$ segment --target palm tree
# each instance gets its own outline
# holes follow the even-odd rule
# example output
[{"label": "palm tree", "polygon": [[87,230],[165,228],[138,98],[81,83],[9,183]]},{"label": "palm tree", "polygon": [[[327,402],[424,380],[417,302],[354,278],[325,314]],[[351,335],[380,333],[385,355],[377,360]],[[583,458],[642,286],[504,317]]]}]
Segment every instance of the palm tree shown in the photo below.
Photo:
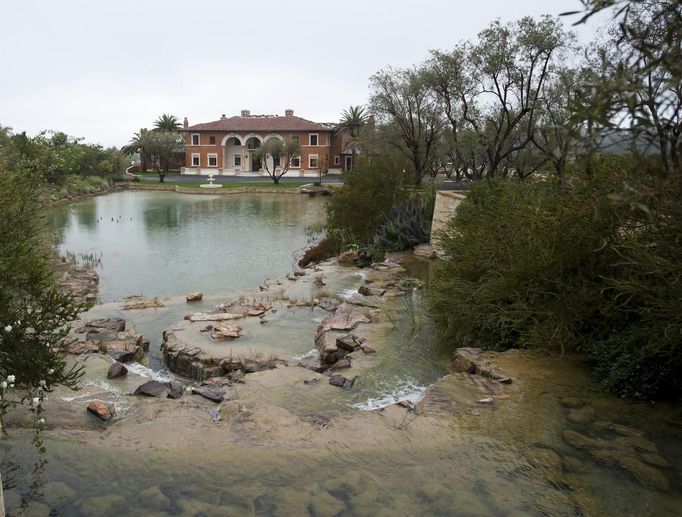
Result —
[{"label": "palm tree", "polygon": [[128,144],[122,147],[121,150],[124,156],[131,156],[139,151],[142,170],[142,172],[147,172],[146,163],[147,156],[145,146],[146,137],[149,130],[146,128],[142,128],[137,132],[133,136]]},{"label": "palm tree", "polygon": [[356,159],[356,149],[354,140],[358,137],[362,128],[366,125],[369,118],[364,107],[358,105],[356,106],[351,106],[346,110],[343,111],[339,127],[348,131],[353,141],[352,146],[352,169],[355,165]]},{"label": "palm tree", "polygon": [[178,119],[178,118],[173,115],[167,114],[162,114],[154,123],[154,130],[173,132],[175,132],[182,128],[182,125]]}]

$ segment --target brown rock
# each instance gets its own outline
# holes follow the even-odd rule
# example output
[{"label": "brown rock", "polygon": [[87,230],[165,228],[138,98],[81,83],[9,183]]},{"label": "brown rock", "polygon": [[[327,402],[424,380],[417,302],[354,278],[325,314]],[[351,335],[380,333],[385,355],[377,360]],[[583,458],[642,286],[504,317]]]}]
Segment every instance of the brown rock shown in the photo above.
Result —
[{"label": "brown rock", "polygon": [[665,492],[669,491],[669,482],[665,475],[656,468],[649,466],[634,458],[630,457],[623,457],[618,460],[619,466],[631,474],[639,483],[648,488]]},{"label": "brown rock", "polygon": [[100,400],[94,400],[89,403],[87,407],[87,411],[104,421],[108,421],[114,416],[115,412],[113,405],[104,402]]},{"label": "brown rock", "polygon": [[113,332],[121,332],[125,331],[126,325],[125,319],[121,318],[105,318],[101,319],[96,319],[85,322],[84,331],[87,332],[97,333],[106,332],[104,333]]},{"label": "brown rock", "polygon": [[452,367],[455,371],[468,373],[474,375],[478,375],[495,380],[503,381],[510,384],[511,379],[499,371],[498,367],[485,358],[481,349],[465,347],[456,349],[451,362]]},{"label": "brown rock", "polygon": [[240,335],[241,327],[237,325],[217,325],[213,327],[211,333],[211,337],[215,339],[231,339],[238,338]]},{"label": "brown rock", "polygon": [[382,296],[386,293],[386,289],[376,287],[372,287],[363,285],[358,288],[358,293],[364,296],[378,296],[378,297]]},{"label": "brown rock", "polygon": [[203,293],[201,292],[191,292],[193,293],[189,293],[186,297],[186,302],[191,303],[189,302],[201,301],[203,297]]},{"label": "brown rock", "polygon": [[92,341],[77,341],[70,344],[65,348],[68,353],[78,355],[88,353],[98,353],[99,349],[96,343]]},{"label": "brown rock", "polygon": [[587,469],[583,463],[578,459],[572,456],[564,456],[561,461],[562,461],[562,466],[565,471],[571,473],[577,473],[579,474],[587,472]]},{"label": "brown rock", "polygon": [[665,468],[669,467],[671,465],[667,461],[658,454],[652,453],[642,453],[640,456],[643,461],[647,463],[656,467]]},{"label": "brown rock", "polygon": [[156,297],[152,299],[147,299],[137,296],[133,296],[125,299],[121,308],[123,310],[143,309],[150,308],[156,308],[165,307],[165,305]]},{"label": "brown rock", "polygon": [[144,355],[144,349],[135,342],[114,340],[105,343],[106,347],[106,354],[120,362],[140,361]]},{"label": "brown rock", "polygon": [[584,400],[574,397],[564,397],[558,400],[560,404],[565,407],[574,409],[583,407],[585,404]]},{"label": "brown rock", "polygon": [[345,350],[349,352],[353,352],[357,348],[360,346],[354,340],[352,335],[346,335],[336,339],[336,347],[339,349]]},{"label": "brown rock", "polygon": [[356,262],[358,258],[358,252],[353,250],[347,251],[340,254],[338,258],[338,262],[342,264],[352,264]]},{"label": "brown rock", "polygon": [[124,365],[119,362],[114,362],[110,367],[107,373],[107,378],[110,379],[118,378],[127,375],[128,369]]},{"label": "brown rock", "polygon": [[375,354],[376,352],[377,351],[373,348],[367,345],[362,345],[361,348],[364,354]]},{"label": "brown rock", "polygon": [[316,342],[321,335],[330,330],[337,330],[346,331],[354,329],[359,323],[368,323],[371,321],[366,316],[357,312],[341,313],[337,312],[321,321],[316,332]]},{"label": "brown rock", "polygon": [[192,388],[192,393],[197,394],[211,401],[219,403],[223,401],[225,397],[225,392],[223,389],[216,387],[200,387],[198,388]]},{"label": "brown rock", "polygon": [[351,362],[349,357],[344,358],[339,360],[330,367],[331,370],[336,370],[347,369],[351,368]]},{"label": "brown rock", "polygon": [[593,419],[594,415],[594,409],[589,407],[583,407],[579,409],[573,409],[569,411],[568,416],[568,420],[573,423],[581,425],[589,423]]}]

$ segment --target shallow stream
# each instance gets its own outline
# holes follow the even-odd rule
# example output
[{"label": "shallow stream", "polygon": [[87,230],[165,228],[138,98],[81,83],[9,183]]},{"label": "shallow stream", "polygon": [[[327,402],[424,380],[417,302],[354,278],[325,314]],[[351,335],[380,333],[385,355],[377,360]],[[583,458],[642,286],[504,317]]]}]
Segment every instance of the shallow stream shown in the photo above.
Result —
[{"label": "shallow stream", "polygon": [[[395,317],[382,324],[382,352],[351,390],[316,388],[325,398],[301,384],[263,384],[250,409],[227,426],[211,423],[207,413],[215,404],[184,397],[170,416],[165,402],[150,403],[105,430],[95,426],[46,434],[44,455],[38,455],[27,431],[13,430],[11,438],[0,442],[2,476],[10,515],[43,515],[48,506],[54,515],[406,515],[682,515],[682,411],[679,407],[622,401],[602,391],[577,360],[506,354],[498,360],[505,371],[513,372],[514,383],[495,396],[494,405],[476,403],[486,395],[486,385],[470,375],[455,372],[437,383],[455,409],[448,413],[419,416],[392,403],[407,399],[416,402],[427,387],[448,373],[448,351],[440,344],[423,309],[420,290],[394,301]],[[183,295],[193,290],[207,294],[197,311],[231,299],[227,292],[258,286],[268,278],[283,277],[292,270],[295,252],[307,244],[306,226],[319,222],[324,212],[319,200],[289,195],[187,196],[171,193],[127,192],[96,198],[56,210],[50,219],[64,252],[101,254],[101,304],[91,316],[125,316],[151,341],[149,368],[164,375],[159,350],[162,330],[182,319],[187,310]],[[593,436],[600,421],[633,429],[653,442],[666,466],[658,468],[669,483],[667,492],[642,486],[629,473],[565,442],[565,430]],[[322,316],[320,309],[299,308],[291,320],[275,322],[279,346],[286,357],[303,356],[313,348],[312,335]],[[163,298],[165,308],[123,312],[112,302],[132,294]],[[362,273],[351,273],[325,290],[350,295],[361,282]],[[430,267],[419,261],[406,261],[408,274],[428,280]],[[580,415],[563,403],[567,398],[580,400]]]}]

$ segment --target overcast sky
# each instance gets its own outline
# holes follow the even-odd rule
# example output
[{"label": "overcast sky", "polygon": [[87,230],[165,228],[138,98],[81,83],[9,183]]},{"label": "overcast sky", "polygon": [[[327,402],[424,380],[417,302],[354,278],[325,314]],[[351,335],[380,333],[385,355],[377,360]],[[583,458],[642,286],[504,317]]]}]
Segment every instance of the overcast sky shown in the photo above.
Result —
[{"label": "overcast sky", "polygon": [[[162,112],[188,118],[191,124],[216,120],[223,113],[232,116],[247,108],[254,114],[281,114],[289,107],[299,116],[321,122],[337,121],[343,108],[368,101],[370,75],[387,66],[403,67],[424,61],[430,49],[450,49],[457,41],[471,39],[496,17],[509,22],[525,15],[555,14],[580,8],[579,0],[346,0],[338,2],[319,0],[183,0],[23,0],[3,2],[0,19],[0,125],[34,134],[43,129],[60,130],[106,146],[125,144],[140,127],[150,127]],[[578,30],[581,41],[589,40],[594,25]]]}]

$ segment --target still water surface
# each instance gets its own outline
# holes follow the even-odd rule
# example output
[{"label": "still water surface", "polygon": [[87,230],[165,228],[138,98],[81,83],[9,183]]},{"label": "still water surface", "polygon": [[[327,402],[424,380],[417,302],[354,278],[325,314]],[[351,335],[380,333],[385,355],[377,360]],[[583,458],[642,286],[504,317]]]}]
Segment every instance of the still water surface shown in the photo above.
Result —
[{"label": "still water surface", "polygon": [[307,245],[306,228],[324,221],[324,205],[321,199],[289,194],[268,195],[254,194],[216,196],[190,195],[162,192],[122,192],[93,198],[54,210],[50,217],[50,225],[57,237],[62,255],[68,253],[101,255],[100,302],[106,302],[137,294],[149,297],[161,297],[199,291],[209,294],[221,293],[256,286],[267,278],[280,277],[291,271],[294,260],[293,252]]}]

